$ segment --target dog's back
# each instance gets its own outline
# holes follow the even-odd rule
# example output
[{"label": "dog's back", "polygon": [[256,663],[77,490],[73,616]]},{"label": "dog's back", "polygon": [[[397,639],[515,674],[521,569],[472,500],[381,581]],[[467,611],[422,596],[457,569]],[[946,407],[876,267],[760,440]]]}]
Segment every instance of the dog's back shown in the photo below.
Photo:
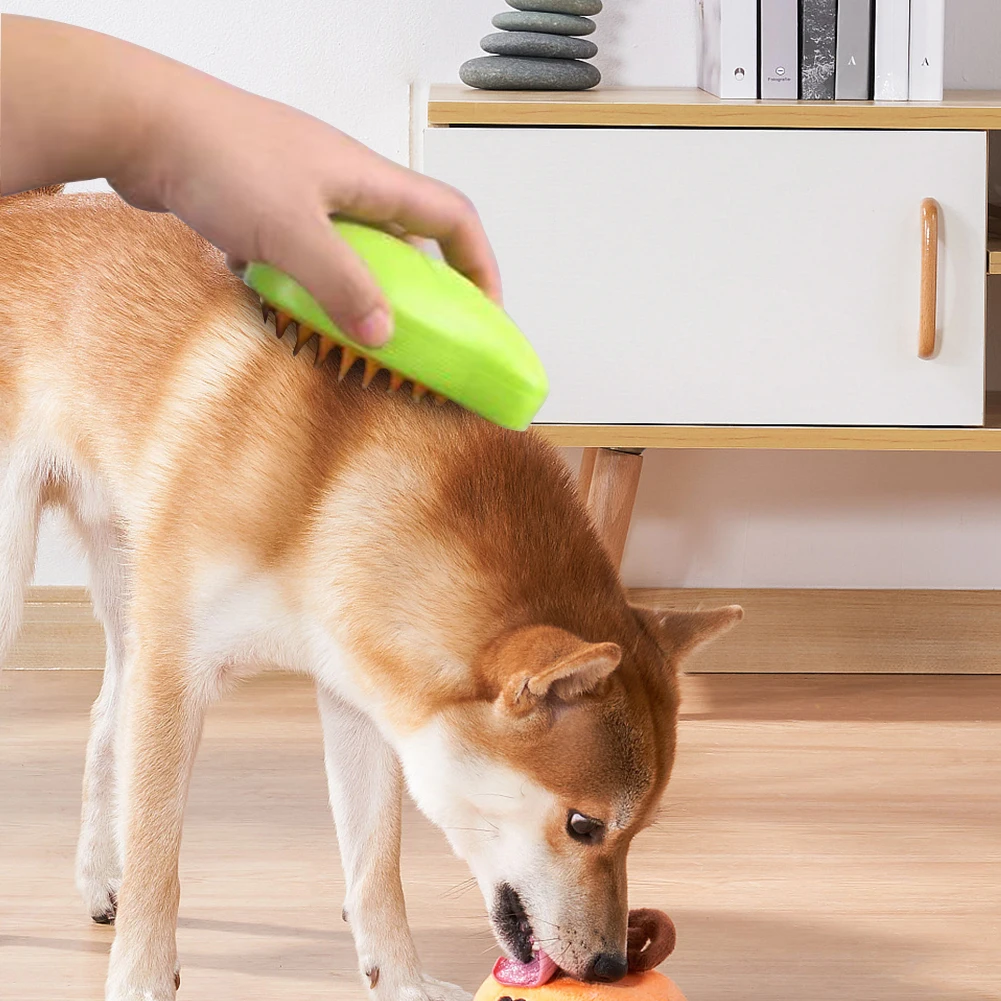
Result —
[{"label": "dog's back", "polygon": [[[138,212],[111,196],[40,196],[3,200],[0,212],[0,436],[11,494],[25,511],[29,495],[66,502],[86,521],[101,507],[135,561],[170,569],[171,587],[192,559],[247,575],[274,572],[281,588],[316,588],[313,555],[335,553],[341,579],[329,582],[364,618],[363,597],[377,592],[380,617],[398,595],[401,616],[454,619],[463,608],[478,621],[459,631],[471,639],[491,616],[538,618],[587,634],[604,634],[625,611],[624,597],[557,454],[533,435],[503,431],[450,405],[441,408],[385,393],[381,381],[363,391],[357,373],[338,384],[333,363],[314,369],[312,346],[297,357],[262,321],[256,298],[224,266],[221,255],[171,216]],[[300,608],[306,596],[288,596]]]}]

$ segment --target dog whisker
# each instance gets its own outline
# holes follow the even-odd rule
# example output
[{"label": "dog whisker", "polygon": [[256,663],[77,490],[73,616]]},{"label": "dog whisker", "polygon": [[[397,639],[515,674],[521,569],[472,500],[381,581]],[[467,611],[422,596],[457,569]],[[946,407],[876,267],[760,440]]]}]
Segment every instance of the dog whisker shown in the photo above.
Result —
[{"label": "dog whisker", "polygon": [[561,951],[558,957],[552,955],[551,957],[558,967],[563,968],[564,965],[563,960],[570,948],[570,944],[566,944]]},{"label": "dog whisker", "polygon": [[453,899],[465,893],[476,885],[476,877],[471,877],[461,881],[442,893],[442,897],[448,899]]},{"label": "dog whisker", "polygon": [[490,826],[495,831],[499,833],[500,829],[497,825],[493,823],[490,819],[478,811],[478,815],[482,821]]}]

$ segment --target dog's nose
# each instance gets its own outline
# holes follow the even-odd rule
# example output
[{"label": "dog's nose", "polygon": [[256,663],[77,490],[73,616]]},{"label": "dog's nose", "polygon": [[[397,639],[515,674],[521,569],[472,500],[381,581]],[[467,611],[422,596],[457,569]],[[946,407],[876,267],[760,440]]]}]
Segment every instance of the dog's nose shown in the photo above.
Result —
[{"label": "dog's nose", "polygon": [[596,954],[592,961],[585,977],[585,981],[608,983],[616,982],[624,977],[627,972],[627,960],[625,955],[608,952]]}]

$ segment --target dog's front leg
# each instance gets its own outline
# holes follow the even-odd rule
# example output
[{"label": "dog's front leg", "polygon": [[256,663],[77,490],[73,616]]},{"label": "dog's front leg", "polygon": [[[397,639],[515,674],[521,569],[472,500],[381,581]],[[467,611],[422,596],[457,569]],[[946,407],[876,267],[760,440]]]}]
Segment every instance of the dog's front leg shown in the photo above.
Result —
[{"label": "dog's front leg", "polygon": [[175,936],[179,897],[178,860],[184,809],[190,774],[201,731],[204,705],[192,694],[179,666],[183,661],[139,637],[140,651],[128,673],[124,725],[119,752],[121,842],[124,848],[124,867],[106,990],[107,1001],[173,1001],[179,981]]},{"label": "dog's front leg", "polygon": [[402,778],[398,758],[368,718],[318,686],[318,702],[323,729],[326,773],[346,883],[345,917],[351,927],[364,980],[372,998],[381,1001],[468,1001],[469,994],[456,986],[435,980],[423,974],[408,923],[400,874],[400,845]]}]

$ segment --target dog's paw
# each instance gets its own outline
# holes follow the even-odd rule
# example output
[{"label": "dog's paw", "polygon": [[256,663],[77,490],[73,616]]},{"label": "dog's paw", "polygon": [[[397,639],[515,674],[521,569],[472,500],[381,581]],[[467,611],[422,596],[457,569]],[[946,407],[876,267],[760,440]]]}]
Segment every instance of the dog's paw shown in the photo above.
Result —
[{"label": "dog's paw", "polygon": [[441,981],[422,974],[406,974],[398,978],[387,971],[380,972],[379,967],[369,966],[364,971],[371,997],[380,1001],[472,1001],[472,995],[456,985]]},{"label": "dog's paw", "polygon": [[112,950],[105,990],[105,1001],[176,1001],[176,996],[181,984],[180,965],[178,960],[167,966],[166,970],[151,969],[144,963],[137,965],[129,962],[127,955],[123,958],[119,949],[116,953],[117,938]]},{"label": "dog's paw", "polygon": [[89,850],[82,842],[77,859],[76,885],[83,899],[85,906],[93,921],[100,924],[114,924],[117,908],[117,897],[121,882],[121,867],[115,854],[110,851],[99,851]]},{"label": "dog's paw", "polygon": [[123,985],[119,986],[108,986],[106,990],[105,1001],[176,1001],[176,990],[172,984],[168,987],[152,987]]},{"label": "dog's paw", "polygon": [[89,886],[81,885],[80,889],[90,916],[95,923],[109,925],[114,924],[117,910],[117,889],[102,882]]},{"label": "dog's paw", "polygon": [[[401,1001],[472,1001],[472,995],[457,985],[437,980],[425,975],[418,983],[405,984],[398,987],[392,992],[392,997]],[[390,995],[379,993],[380,1001],[385,997],[385,1001],[390,1001]]]},{"label": "dog's paw", "polygon": [[174,1001],[181,982],[179,966],[175,968],[171,981],[164,981],[155,985],[139,985],[126,982],[113,981],[110,977],[106,987],[105,1001]]}]

